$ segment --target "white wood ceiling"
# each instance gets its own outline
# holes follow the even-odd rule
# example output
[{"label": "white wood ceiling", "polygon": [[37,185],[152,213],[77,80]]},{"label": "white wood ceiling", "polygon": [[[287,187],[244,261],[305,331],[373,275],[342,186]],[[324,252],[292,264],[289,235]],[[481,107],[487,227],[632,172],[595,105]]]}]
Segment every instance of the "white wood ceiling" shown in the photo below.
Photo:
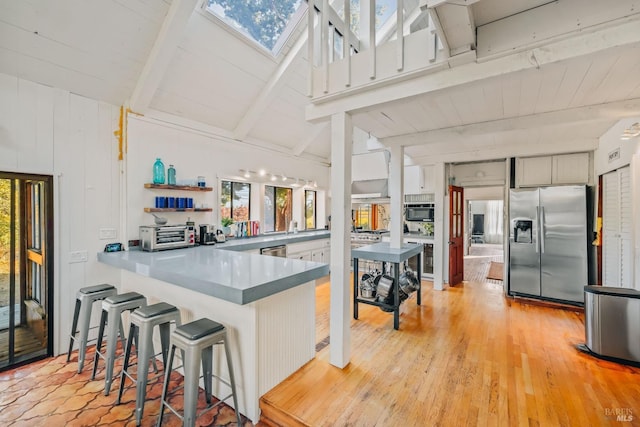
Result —
[{"label": "white wood ceiling", "polygon": [[[460,158],[465,151],[476,156],[510,156],[516,145],[532,152],[549,148],[569,150],[582,146],[588,149],[617,119],[613,110],[610,117],[551,125],[535,119],[536,115],[627,99],[640,98],[640,47],[634,46],[509,74],[412,98],[354,114],[354,125],[380,138],[430,131],[439,131],[425,141],[406,148],[406,152],[419,162],[433,162],[436,156]],[[176,43],[177,48],[150,102],[150,109],[203,123],[254,142],[259,141],[278,150],[325,161],[331,157],[328,124],[311,124],[305,120],[305,109],[308,104],[306,43],[296,52],[296,37],[305,37],[304,20],[284,49],[284,53],[295,54],[287,67],[284,56],[273,58],[199,10],[197,6]],[[135,88],[171,5],[171,0],[104,0],[100,2],[81,0],[23,0],[0,2],[0,72],[56,87],[116,105],[125,104]],[[484,25],[549,2],[544,0],[480,0],[471,6],[476,26]],[[527,126],[508,121],[520,117],[532,117]],[[501,123],[485,129],[467,127],[487,123]]]}]

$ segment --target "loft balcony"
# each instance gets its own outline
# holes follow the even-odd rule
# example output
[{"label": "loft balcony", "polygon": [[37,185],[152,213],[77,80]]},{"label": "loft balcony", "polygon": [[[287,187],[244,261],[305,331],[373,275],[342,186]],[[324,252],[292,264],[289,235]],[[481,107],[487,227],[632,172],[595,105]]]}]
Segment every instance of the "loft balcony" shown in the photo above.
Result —
[{"label": "loft balcony", "polygon": [[[333,99],[376,86],[388,84],[422,74],[439,71],[450,67],[453,61],[459,63],[475,61],[475,28],[469,6],[448,4],[440,1],[390,0],[383,2],[373,0],[347,1],[310,1],[308,19],[308,56],[310,65],[308,94],[314,103]],[[357,6],[356,10],[350,10],[353,3]],[[451,28],[456,31],[446,31]]]}]

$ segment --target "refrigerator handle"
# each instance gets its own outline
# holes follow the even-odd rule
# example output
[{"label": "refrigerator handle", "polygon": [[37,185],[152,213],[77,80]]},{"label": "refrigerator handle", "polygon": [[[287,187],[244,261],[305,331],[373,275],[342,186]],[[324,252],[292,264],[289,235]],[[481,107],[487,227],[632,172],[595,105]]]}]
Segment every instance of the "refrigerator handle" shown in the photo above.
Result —
[{"label": "refrigerator handle", "polygon": [[540,211],[539,224],[539,228],[540,232],[539,233],[540,247],[541,253],[545,253],[545,235],[544,224],[545,222],[544,207],[539,207]]},{"label": "refrigerator handle", "polygon": [[540,249],[540,245],[539,232],[537,232],[538,229],[539,231],[540,223],[540,207],[536,205],[536,214],[535,223],[537,228],[536,232],[536,236],[535,251],[537,253],[539,253]]}]

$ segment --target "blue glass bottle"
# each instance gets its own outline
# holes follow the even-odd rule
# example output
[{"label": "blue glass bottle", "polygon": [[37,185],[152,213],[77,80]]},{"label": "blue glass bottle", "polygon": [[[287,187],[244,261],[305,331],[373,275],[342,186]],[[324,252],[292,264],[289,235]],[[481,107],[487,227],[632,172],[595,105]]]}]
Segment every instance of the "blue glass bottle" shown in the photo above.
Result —
[{"label": "blue glass bottle", "polygon": [[176,171],[173,165],[170,165],[167,172],[167,181],[168,185],[176,185]]},{"label": "blue glass bottle", "polygon": [[153,166],[153,183],[156,184],[164,184],[165,182],[165,170],[164,165],[160,158],[157,158]]}]

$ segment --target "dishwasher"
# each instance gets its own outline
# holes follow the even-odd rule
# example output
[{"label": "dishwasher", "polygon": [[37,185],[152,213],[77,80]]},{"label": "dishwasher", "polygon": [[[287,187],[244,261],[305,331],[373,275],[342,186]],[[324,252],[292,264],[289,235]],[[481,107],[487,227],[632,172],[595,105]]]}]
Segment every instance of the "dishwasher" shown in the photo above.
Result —
[{"label": "dishwasher", "polygon": [[286,258],[286,245],[280,245],[276,246],[266,247],[260,249],[260,254],[262,255],[266,255]]}]

